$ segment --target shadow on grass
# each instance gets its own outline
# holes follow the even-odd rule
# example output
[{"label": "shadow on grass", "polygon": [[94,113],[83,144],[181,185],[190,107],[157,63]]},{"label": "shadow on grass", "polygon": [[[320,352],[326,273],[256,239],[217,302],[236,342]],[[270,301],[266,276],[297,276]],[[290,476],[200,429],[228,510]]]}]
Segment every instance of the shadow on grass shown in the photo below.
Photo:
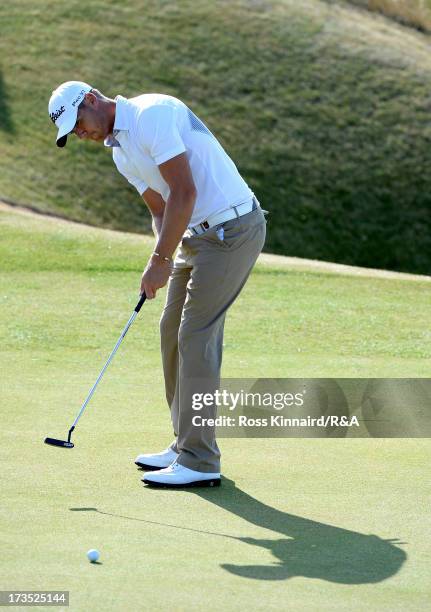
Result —
[{"label": "shadow on grass", "polygon": [[5,132],[9,134],[15,134],[15,127],[11,116],[10,107],[7,91],[3,77],[1,69],[0,72],[0,129]]},{"label": "shadow on grass", "polygon": [[204,489],[196,490],[197,495],[252,524],[288,537],[279,539],[259,539],[244,537],[239,539],[248,544],[269,550],[277,560],[273,564],[257,565],[244,565],[222,564],[223,568],[233,574],[247,578],[261,580],[282,580],[298,576],[313,578],[344,584],[377,583],[390,577],[398,571],[407,557],[406,553],[395,545],[402,543],[394,539],[385,540],[375,535],[368,535],[336,527],[297,516],[275,509],[259,501],[235,486],[232,480],[223,477],[223,485],[216,496],[212,490]]},{"label": "shadow on grass", "polygon": [[[224,563],[220,566],[230,573],[246,578],[258,580],[283,580],[297,576],[315,578],[341,584],[360,584],[380,582],[396,574],[407,558],[406,553],[396,545],[402,543],[395,539],[384,539],[372,534],[364,534],[336,527],[297,516],[275,509],[259,501],[235,486],[232,480],[222,477],[222,487],[215,489],[190,489],[191,492],[254,525],[288,537],[273,539],[259,539],[247,537],[239,537],[228,534],[196,529],[101,511],[94,507],[78,508],[70,508],[71,511],[94,511],[100,514],[198,533],[228,538],[268,550],[277,559],[273,563],[257,565],[237,565]],[[165,490],[174,495],[175,491]]]}]

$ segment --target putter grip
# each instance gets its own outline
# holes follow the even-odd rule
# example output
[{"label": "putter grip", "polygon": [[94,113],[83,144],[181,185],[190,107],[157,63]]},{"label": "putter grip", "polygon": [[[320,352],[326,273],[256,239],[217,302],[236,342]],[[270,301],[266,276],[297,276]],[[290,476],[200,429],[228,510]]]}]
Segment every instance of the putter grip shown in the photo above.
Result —
[{"label": "putter grip", "polygon": [[144,292],[141,296],[139,301],[136,307],[135,308],[135,312],[139,312],[146,299],[146,296]]}]

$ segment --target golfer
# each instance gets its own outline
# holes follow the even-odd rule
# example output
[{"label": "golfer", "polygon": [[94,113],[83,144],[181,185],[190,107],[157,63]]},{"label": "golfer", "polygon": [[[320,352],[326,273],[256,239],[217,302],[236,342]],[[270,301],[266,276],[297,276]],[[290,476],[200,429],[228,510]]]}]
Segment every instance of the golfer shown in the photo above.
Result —
[{"label": "golfer", "polygon": [[214,401],[208,401],[198,413],[193,407],[194,394],[212,393],[219,387],[222,358],[223,334],[226,312],[241,291],[264,244],[266,229],[265,217],[258,201],[219,142],[201,120],[180,99],[167,95],[150,93],[127,99],[120,95],[111,100],[85,82],[71,81],[62,84],[53,92],[49,101],[49,114],[57,129],[57,146],[64,147],[70,133],[81,139],[93,140],[112,148],[113,159],[118,170],[137,190],[151,212],[156,243],[142,276],[140,290],[150,300],[168,283],[166,302],[160,321],[161,349],[166,393],[175,439],[163,452],[140,454],[134,462],[147,471],[142,481],[148,485],[170,487],[199,486],[216,486],[220,484],[220,452],[216,441],[214,423],[217,408]]}]

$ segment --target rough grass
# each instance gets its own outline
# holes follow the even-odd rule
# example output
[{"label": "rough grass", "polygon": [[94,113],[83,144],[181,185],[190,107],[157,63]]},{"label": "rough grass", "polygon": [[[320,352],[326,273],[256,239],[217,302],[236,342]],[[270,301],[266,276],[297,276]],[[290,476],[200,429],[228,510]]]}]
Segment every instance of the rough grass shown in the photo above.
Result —
[{"label": "rough grass", "polygon": [[431,33],[431,4],[430,0],[345,0],[353,4],[364,7],[371,11],[377,12],[403,24],[418,29],[419,31]]},{"label": "rough grass", "polygon": [[22,0],[0,5],[2,32],[0,40],[0,195],[96,225],[133,231],[149,231],[149,216],[135,191],[116,173],[108,152],[93,144],[74,142],[60,152],[54,145],[54,130],[47,114],[47,102],[54,85],[71,78],[84,78],[112,97],[119,93],[130,96],[146,91],[163,91],[184,99],[219,138],[263,204],[270,212],[267,251],[370,267],[429,273],[431,248],[429,87],[431,68],[428,39],[366,11],[318,0],[229,1],[185,0],[180,3],[152,0],[143,4],[135,0],[126,3],[71,0],[67,4],[50,0]]}]

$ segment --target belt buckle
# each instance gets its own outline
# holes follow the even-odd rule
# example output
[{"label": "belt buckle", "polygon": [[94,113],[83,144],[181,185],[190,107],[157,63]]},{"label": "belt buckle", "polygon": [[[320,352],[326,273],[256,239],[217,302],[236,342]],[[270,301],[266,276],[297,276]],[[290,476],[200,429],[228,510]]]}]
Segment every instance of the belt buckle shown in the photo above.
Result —
[{"label": "belt buckle", "polygon": [[205,231],[210,227],[208,222],[206,221],[203,222],[190,228],[191,233],[195,235],[200,235],[201,231],[202,233]]}]

